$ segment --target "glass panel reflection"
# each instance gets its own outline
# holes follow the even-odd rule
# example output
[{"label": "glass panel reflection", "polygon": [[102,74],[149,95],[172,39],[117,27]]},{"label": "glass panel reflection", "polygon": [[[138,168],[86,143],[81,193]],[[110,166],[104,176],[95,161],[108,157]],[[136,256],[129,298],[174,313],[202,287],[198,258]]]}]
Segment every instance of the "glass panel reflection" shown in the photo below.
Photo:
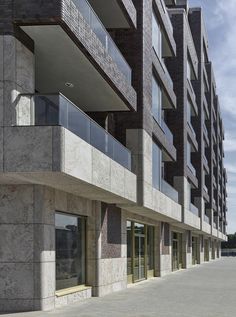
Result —
[{"label": "glass panel reflection", "polygon": [[85,218],[60,213],[56,213],[55,219],[56,231],[56,290],[64,289],[67,288],[83,284],[85,284]]}]

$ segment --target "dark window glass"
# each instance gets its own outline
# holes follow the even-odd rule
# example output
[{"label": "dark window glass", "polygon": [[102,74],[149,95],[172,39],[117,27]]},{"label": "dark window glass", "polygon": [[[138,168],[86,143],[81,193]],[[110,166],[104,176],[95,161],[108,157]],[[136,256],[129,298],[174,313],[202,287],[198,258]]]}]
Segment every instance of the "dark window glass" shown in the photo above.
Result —
[{"label": "dark window glass", "polygon": [[157,144],[153,142],[152,155],[152,179],[153,187],[159,190],[161,186],[161,151]]},{"label": "dark window glass", "polygon": [[58,290],[67,288],[83,284],[85,284],[85,218],[60,213],[56,213],[56,217],[55,221],[56,225],[56,290]]}]

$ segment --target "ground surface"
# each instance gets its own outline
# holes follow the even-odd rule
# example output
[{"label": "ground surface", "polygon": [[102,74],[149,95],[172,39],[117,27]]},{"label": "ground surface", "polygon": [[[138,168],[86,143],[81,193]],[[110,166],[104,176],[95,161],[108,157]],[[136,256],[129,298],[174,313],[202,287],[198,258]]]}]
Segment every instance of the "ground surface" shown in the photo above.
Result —
[{"label": "ground surface", "polygon": [[102,298],[92,298],[79,303],[50,312],[36,312],[32,313],[8,314],[3,316],[26,317],[131,317],[177,317],[236,317],[236,258],[224,258],[214,262],[206,263],[188,270],[184,270],[174,273],[163,278],[156,278],[131,287],[124,291],[115,293]]}]

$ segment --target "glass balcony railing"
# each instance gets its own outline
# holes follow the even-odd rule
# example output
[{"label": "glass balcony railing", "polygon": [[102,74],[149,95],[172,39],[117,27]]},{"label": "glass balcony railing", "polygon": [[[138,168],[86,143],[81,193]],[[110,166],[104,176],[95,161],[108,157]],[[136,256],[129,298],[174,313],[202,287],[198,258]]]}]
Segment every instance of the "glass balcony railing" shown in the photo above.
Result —
[{"label": "glass balcony railing", "polygon": [[191,122],[190,123],[188,119],[188,125],[195,139],[196,139],[196,134],[192,125]]},{"label": "glass balcony railing", "polygon": [[172,133],[163,119],[162,119],[161,123],[161,127],[165,134],[168,140],[172,145],[173,143],[173,135]]},{"label": "glass balcony railing", "polygon": [[205,166],[208,166],[208,161],[204,153],[203,158],[203,159]]},{"label": "glass balcony railing", "polygon": [[121,53],[109,34],[103,25],[90,5],[87,0],[73,0],[79,11],[83,16],[84,18],[98,38],[103,45],[107,54],[110,56],[117,65],[120,70],[126,78],[129,83],[131,84],[131,69],[127,62]]},{"label": "glass balcony railing", "polygon": [[[23,98],[28,97],[29,99],[31,114],[33,114],[34,121],[31,125],[42,126],[50,126],[57,125],[62,126],[70,131],[105,154],[109,157],[129,170],[131,170],[131,152],[119,142],[111,135],[88,116],[64,96],[62,94],[40,95],[35,94],[33,95],[21,95]],[[24,107],[26,101],[24,99],[23,105]],[[18,105],[21,106],[20,100]]]},{"label": "glass balcony railing", "polygon": [[205,123],[203,123],[203,129],[207,137],[208,137],[208,133]]},{"label": "glass balcony railing", "polygon": [[190,211],[198,217],[199,217],[199,210],[198,209],[194,204],[190,203]]},{"label": "glass balcony railing", "polygon": [[205,214],[204,217],[204,221],[209,224],[210,224],[210,220],[208,216]]},{"label": "glass balcony railing", "polygon": [[173,90],[174,85],[173,87],[173,81],[165,64],[164,58],[163,60],[162,58],[161,64],[165,73],[166,76],[168,80],[169,84]]},{"label": "glass balcony railing", "polygon": [[169,184],[163,179],[162,178],[161,185],[161,192],[165,194],[167,196],[173,200],[177,203],[178,203],[178,191],[177,191]]},{"label": "glass balcony railing", "polygon": [[188,162],[187,165],[190,170],[195,177],[196,177],[196,171],[191,162]]},{"label": "glass balcony railing", "polygon": [[205,191],[208,195],[208,189],[206,185],[203,185],[204,192]]},{"label": "glass balcony railing", "polygon": [[161,4],[164,12],[167,18],[167,22],[171,31],[172,35],[173,33],[173,28],[169,15],[167,11],[166,6],[163,0],[161,0]]}]

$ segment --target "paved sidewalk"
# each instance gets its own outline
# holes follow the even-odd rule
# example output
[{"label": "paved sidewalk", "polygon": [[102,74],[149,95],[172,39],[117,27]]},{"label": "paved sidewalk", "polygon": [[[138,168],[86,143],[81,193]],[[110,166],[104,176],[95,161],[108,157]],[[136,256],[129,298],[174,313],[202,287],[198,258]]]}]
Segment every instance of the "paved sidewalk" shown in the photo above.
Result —
[{"label": "paved sidewalk", "polygon": [[131,287],[124,291],[115,293],[102,298],[94,298],[51,312],[37,312],[31,313],[9,314],[3,316],[20,317],[121,317],[186,317],[236,317],[236,258],[224,258],[214,262],[206,263],[190,269],[177,272],[162,278],[153,279]]}]

